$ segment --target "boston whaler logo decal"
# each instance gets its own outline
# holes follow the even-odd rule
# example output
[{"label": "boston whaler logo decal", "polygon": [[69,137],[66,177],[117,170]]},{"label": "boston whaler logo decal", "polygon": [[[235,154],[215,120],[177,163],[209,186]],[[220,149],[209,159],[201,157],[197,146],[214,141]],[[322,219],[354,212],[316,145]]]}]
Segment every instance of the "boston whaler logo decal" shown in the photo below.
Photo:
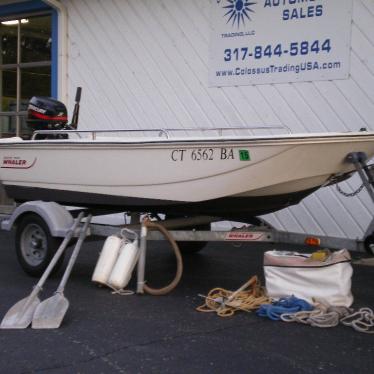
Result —
[{"label": "boston whaler logo decal", "polygon": [[2,161],[1,168],[23,169],[28,169],[34,166],[36,162],[37,158],[32,159],[30,160],[16,156],[4,156]]}]

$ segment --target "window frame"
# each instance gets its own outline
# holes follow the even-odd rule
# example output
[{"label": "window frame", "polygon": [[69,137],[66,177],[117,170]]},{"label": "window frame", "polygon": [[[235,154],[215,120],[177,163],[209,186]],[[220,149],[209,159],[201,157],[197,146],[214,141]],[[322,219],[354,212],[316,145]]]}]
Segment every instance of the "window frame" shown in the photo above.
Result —
[{"label": "window frame", "polygon": [[20,105],[21,99],[20,95],[21,91],[21,69],[29,67],[40,67],[51,66],[51,97],[57,98],[58,86],[58,16],[57,11],[40,0],[34,0],[13,4],[9,4],[0,6],[0,22],[12,19],[18,19],[36,16],[47,15],[51,15],[51,36],[52,40],[51,59],[50,61],[29,62],[23,63],[20,60],[20,38],[21,34],[20,32],[21,24],[18,22],[17,29],[18,38],[17,43],[17,59],[16,63],[0,65],[2,70],[12,69],[16,69],[17,75],[16,100],[16,111],[12,111],[8,112],[0,111],[0,116],[14,116],[16,119],[16,136],[20,136],[21,128],[21,117],[26,115],[27,111],[20,111]]}]

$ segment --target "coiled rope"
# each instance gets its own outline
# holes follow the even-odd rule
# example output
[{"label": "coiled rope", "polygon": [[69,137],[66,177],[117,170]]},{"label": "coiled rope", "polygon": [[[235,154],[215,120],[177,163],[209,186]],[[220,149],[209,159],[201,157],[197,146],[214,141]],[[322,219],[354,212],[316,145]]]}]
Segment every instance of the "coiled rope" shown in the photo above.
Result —
[{"label": "coiled rope", "polygon": [[362,308],[357,311],[351,314],[346,316],[339,321],[346,326],[351,326],[357,331],[365,333],[374,334],[374,311],[369,308]]},{"label": "coiled rope", "polygon": [[[369,308],[362,308],[355,312],[352,308],[341,306],[330,306],[318,301],[312,306],[313,310],[303,310],[296,312],[281,313],[279,317],[283,322],[296,322],[310,325],[314,327],[325,328],[335,327],[340,323],[346,326],[350,326],[359,332],[374,334],[374,312]],[[262,313],[262,316],[267,316],[274,320],[278,320],[278,312],[282,311],[281,307],[276,307],[273,305],[264,305],[259,309],[257,314]]]},{"label": "coiled rope", "polygon": [[228,317],[233,315],[237,311],[242,311],[249,312],[260,307],[261,304],[270,303],[270,300],[267,296],[265,290],[261,285],[257,277],[258,276],[253,276],[247,282],[234,292],[221,288],[215,288],[210,291],[207,296],[199,295],[205,298],[205,303],[195,309],[200,312],[214,312],[221,317]]},{"label": "coiled rope", "polygon": [[222,288],[215,288],[210,291],[207,296],[199,295],[205,298],[205,303],[195,309],[202,312],[215,312],[221,317],[229,317],[239,310],[247,312],[257,309],[256,314],[261,317],[267,317],[272,320],[281,320],[285,322],[296,322],[310,325],[314,327],[325,328],[335,327],[340,323],[353,328],[359,332],[374,334],[374,312],[369,308],[362,308],[355,312],[352,308],[341,306],[330,306],[316,299],[313,305],[302,299],[292,296],[271,302],[270,298],[267,297],[265,289],[261,285],[256,276],[254,276],[235,292],[226,290]]},{"label": "coiled rope", "polygon": [[280,316],[281,320],[285,322],[296,322],[310,325],[314,327],[327,328],[337,326],[339,323],[340,319],[348,315],[352,312],[352,309],[346,307],[340,306],[328,306],[320,302],[316,302],[314,305],[314,309],[310,311],[302,311],[294,313],[285,313]]},{"label": "coiled rope", "polygon": [[313,306],[306,301],[302,299],[296,298],[295,296],[291,296],[286,298],[282,298],[278,301],[273,302],[272,304],[261,305],[256,314],[261,317],[267,317],[273,320],[280,320],[283,314],[293,314],[297,312],[304,311],[309,311],[313,310]]}]

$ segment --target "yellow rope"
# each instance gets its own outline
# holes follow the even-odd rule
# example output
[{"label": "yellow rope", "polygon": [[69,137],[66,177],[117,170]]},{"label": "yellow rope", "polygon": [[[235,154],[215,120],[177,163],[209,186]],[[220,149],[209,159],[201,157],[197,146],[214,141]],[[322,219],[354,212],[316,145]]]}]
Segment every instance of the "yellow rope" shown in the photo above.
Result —
[{"label": "yellow rope", "polygon": [[261,304],[268,304],[271,302],[269,297],[267,297],[265,290],[261,285],[256,275],[254,276],[236,291],[231,291],[221,288],[215,288],[211,290],[205,298],[205,303],[195,309],[198,311],[203,312],[216,312],[221,317],[227,317],[232,316],[235,312],[240,310],[242,311],[249,312],[260,307]]}]

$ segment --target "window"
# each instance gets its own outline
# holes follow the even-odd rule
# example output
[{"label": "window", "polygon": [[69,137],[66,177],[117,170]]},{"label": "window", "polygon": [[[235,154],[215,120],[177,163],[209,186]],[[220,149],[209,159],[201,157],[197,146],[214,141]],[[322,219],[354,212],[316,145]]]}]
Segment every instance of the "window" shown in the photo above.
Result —
[{"label": "window", "polygon": [[53,96],[55,90],[53,77],[55,69],[52,62],[54,58],[54,48],[52,48],[54,28],[53,29],[54,17],[53,11],[49,10],[36,13],[25,13],[15,16],[2,17],[0,6],[0,124],[0,137],[16,136],[26,136],[29,132],[25,121],[28,101],[33,96]]}]

